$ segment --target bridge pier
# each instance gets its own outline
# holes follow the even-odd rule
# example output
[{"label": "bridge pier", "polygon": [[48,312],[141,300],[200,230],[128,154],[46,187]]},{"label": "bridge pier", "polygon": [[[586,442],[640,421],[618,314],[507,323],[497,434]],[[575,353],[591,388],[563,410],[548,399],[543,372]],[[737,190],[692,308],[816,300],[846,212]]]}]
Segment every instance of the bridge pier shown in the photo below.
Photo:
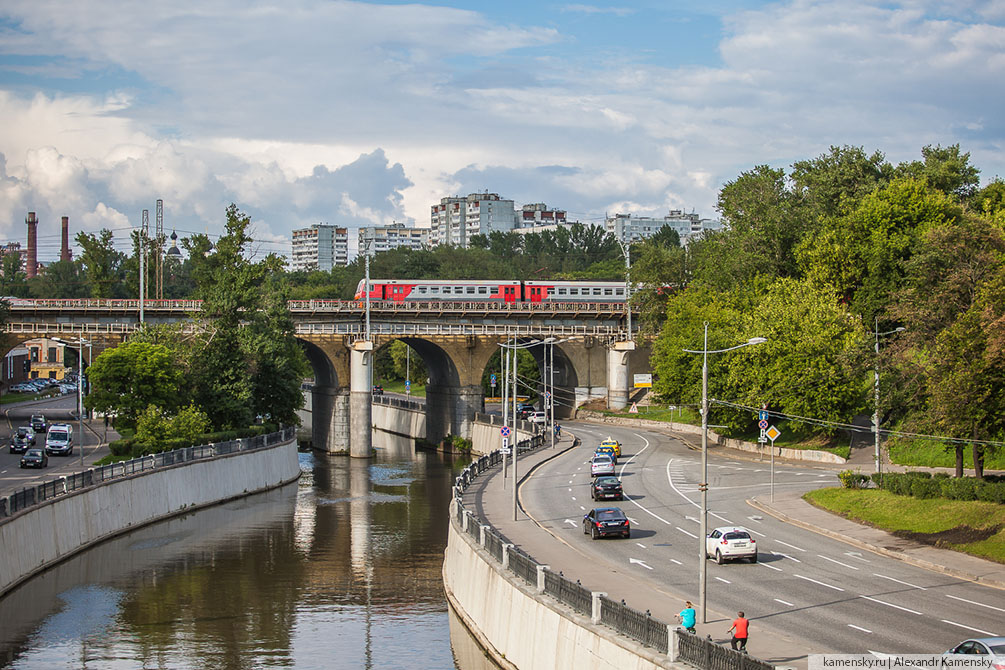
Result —
[{"label": "bridge pier", "polygon": [[473,415],[477,412],[484,412],[484,395],[480,385],[471,385],[458,387],[431,384],[426,387],[426,411],[427,441],[438,442],[450,434],[472,439]]},{"label": "bridge pier", "polygon": [[312,408],[311,419],[312,441],[314,448],[330,454],[344,454],[349,452],[350,438],[349,409],[349,389],[330,386],[314,386],[312,393]]},{"label": "bridge pier", "polygon": [[373,342],[356,342],[350,353],[350,383],[349,412],[350,424],[349,455],[355,458],[369,458],[373,455],[372,442],[372,391],[370,371],[373,359]]},{"label": "bridge pier", "polygon": [[627,406],[629,395],[629,367],[628,363],[630,352],[635,349],[635,341],[622,341],[613,343],[608,351],[608,384],[607,388],[608,402],[608,409],[619,410]]}]

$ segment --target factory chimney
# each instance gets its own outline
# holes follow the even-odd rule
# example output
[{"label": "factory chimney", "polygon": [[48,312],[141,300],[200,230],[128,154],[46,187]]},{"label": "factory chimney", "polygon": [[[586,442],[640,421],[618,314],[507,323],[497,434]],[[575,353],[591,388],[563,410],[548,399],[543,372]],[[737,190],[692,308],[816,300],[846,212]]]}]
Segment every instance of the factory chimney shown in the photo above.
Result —
[{"label": "factory chimney", "polygon": [[26,221],[28,228],[27,246],[26,275],[28,279],[36,277],[37,273],[37,221],[35,212],[29,212]]},{"label": "factory chimney", "polygon": [[60,256],[60,261],[71,261],[71,256],[69,247],[68,230],[68,216],[63,216],[61,220],[62,228],[62,240]]}]

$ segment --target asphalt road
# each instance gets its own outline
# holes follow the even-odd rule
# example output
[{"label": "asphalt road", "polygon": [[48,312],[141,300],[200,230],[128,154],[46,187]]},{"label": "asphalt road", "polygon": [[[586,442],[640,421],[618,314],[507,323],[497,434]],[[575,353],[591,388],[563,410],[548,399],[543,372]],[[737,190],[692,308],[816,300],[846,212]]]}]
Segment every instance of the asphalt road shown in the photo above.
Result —
[{"label": "asphalt road", "polygon": [[[742,459],[718,450],[709,456],[709,530],[721,525],[741,525],[750,529],[758,542],[759,563],[707,563],[707,595],[710,624],[698,625],[698,632],[721,639],[736,610],[744,610],[751,622],[751,637],[768,628],[801,646],[806,653],[940,653],[966,638],[1005,634],[1005,593],[876,555],[758,513],[745,502],[750,496],[768,492],[769,463]],[[673,437],[643,430],[569,422],[564,427],[581,437],[584,444],[541,465],[521,487],[521,502],[527,513],[559,540],[574,549],[587,565],[610,567],[610,583],[585,585],[621,597],[640,583],[671,598],[669,611],[678,612],[685,598],[698,602],[701,454]],[[617,469],[628,498],[623,502],[593,503],[589,493],[589,458],[601,439],[610,435],[622,442],[623,450]],[[620,506],[632,521],[632,538],[592,540],[582,530],[582,516],[594,506]],[[805,490],[837,484],[835,467],[776,463],[775,490]],[[567,575],[576,574],[576,566],[562,565]]]},{"label": "asphalt road", "polygon": [[[49,399],[3,405],[3,419],[0,423],[0,489],[0,495],[8,495],[16,490],[85,469],[108,453],[107,446],[102,445],[103,420],[84,421],[84,435],[80,436],[76,416],[76,396],[69,394]],[[37,469],[21,469],[19,465],[22,454],[9,452],[10,436],[17,427],[28,425],[31,415],[38,412],[44,414],[48,423],[72,423],[74,430],[74,448],[72,456],[50,456],[48,467]],[[35,447],[44,447],[44,434],[38,434]],[[83,468],[81,456],[83,447]]]}]

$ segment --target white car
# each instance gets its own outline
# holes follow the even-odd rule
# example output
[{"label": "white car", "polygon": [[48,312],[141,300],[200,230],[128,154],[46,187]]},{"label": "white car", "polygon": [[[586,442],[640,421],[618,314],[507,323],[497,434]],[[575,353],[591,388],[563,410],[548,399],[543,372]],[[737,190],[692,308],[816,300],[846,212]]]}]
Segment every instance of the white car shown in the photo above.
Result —
[{"label": "white car", "polygon": [[757,553],[756,540],[748,529],[737,526],[729,526],[716,528],[710,532],[706,538],[706,558],[711,557],[715,559],[717,563],[721,564],[726,560],[747,558],[752,563],[757,563]]},{"label": "white car", "polygon": [[545,424],[547,421],[547,413],[543,411],[534,411],[529,415],[528,420],[536,424]]},{"label": "white car", "polygon": [[603,455],[595,455],[591,461],[591,475],[595,477],[603,475],[615,475],[615,466],[613,461],[609,456]]}]

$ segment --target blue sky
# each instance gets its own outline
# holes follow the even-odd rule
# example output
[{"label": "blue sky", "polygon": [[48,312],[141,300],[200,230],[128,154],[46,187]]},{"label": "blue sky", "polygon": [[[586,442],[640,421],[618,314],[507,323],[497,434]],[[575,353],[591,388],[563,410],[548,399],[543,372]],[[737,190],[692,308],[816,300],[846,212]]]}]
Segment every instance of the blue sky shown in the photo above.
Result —
[{"label": "blue sky", "polygon": [[917,159],[924,144],[961,144],[987,181],[1004,170],[1005,2],[748,1],[583,3],[565,2],[349,2],[338,0],[170,2],[7,0],[0,7],[0,241],[24,240],[26,212],[38,211],[43,261],[58,255],[58,217],[69,215],[73,232],[111,228],[123,249],[143,210],[163,198],[167,229],[219,234],[226,205],[232,201],[253,217],[257,252],[289,252],[290,230],[321,221],[351,227],[402,220],[428,226],[429,206],[443,197],[487,190],[520,203],[545,202],[582,220],[598,222],[614,212],[660,215],[678,207],[712,217],[718,189],[758,163],[784,167],[844,144],[882,151],[893,162]]}]

